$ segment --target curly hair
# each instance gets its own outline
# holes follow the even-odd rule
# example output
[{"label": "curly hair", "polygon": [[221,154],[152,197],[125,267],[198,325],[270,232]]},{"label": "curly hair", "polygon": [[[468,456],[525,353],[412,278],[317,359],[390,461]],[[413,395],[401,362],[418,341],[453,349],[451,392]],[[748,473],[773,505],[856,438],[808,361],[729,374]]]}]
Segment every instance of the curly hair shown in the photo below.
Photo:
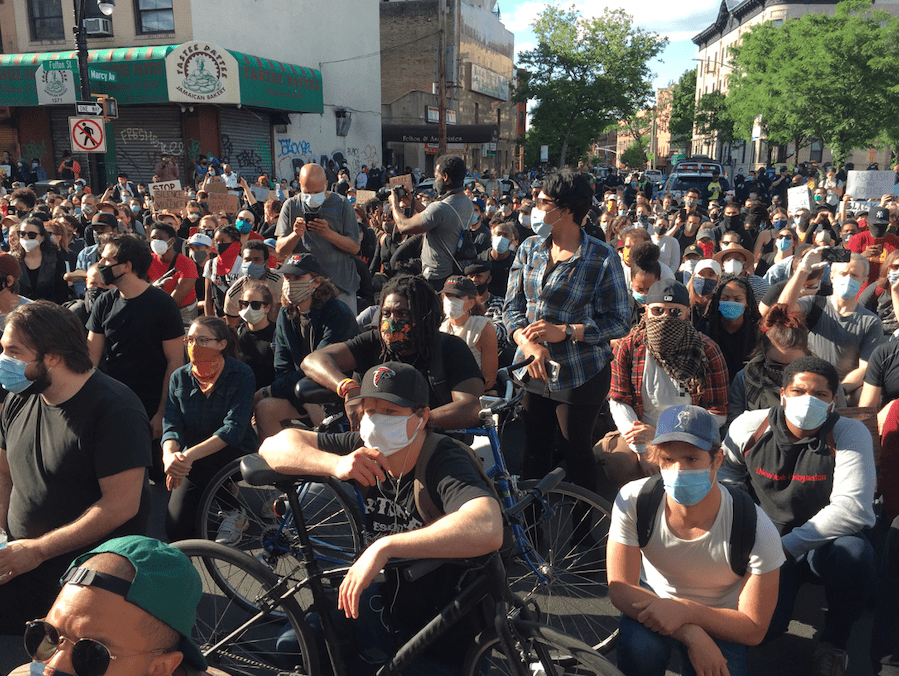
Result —
[{"label": "curly hair", "polygon": [[770,308],[760,323],[760,333],[758,343],[754,354],[764,353],[773,346],[783,351],[799,348],[807,354],[811,354],[808,345],[808,329],[805,322],[805,316],[798,312],[792,314],[786,304],[774,304]]},{"label": "curly hair", "polygon": [[724,327],[722,323],[723,318],[718,308],[722,293],[728,284],[733,283],[741,287],[746,295],[747,302],[742,316],[747,330],[744,337],[743,353],[746,357],[755,350],[761,317],[755,295],[751,285],[746,277],[730,274],[724,274],[720,279],[712,294],[705,317],[708,322],[708,336],[720,345],[721,341],[732,340],[731,335]]},{"label": "curly hair", "polygon": [[[441,324],[444,318],[440,300],[428,282],[420,277],[408,275],[398,275],[383,285],[380,297],[380,308],[391,294],[396,294],[405,298],[409,304],[410,314],[414,322],[410,334],[415,351],[420,354],[425,363],[430,363],[436,347]],[[379,332],[382,347],[381,358],[386,359],[388,355],[387,346]]]}]

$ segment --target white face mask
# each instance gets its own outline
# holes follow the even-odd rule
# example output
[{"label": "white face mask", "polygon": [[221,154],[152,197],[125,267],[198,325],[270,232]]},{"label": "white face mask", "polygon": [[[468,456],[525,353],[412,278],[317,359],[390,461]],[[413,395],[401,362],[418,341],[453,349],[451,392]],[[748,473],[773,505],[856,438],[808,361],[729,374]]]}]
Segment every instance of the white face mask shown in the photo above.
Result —
[{"label": "white face mask", "polygon": [[743,263],[735,259],[730,259],[724,262],[722,267],[724,272],[730,274],[740,274],[743,270]]},{"label": "white face mask", "polygon": [[262,306],[258,310],[254,310],[251,306],[249,306],[239,311],[239,314],[247,324],[257,324],[265,317],[265,310]]},{"label": "white face mask", "polygon": [[200,218],[200,214],[196,212],[191,212],[188,214],[188,218],[191,222],[196,221]]},{"label": "white face mask", "polygon": [[307,193],[302,193],[302,200],[305,206],[311,209],[318,209],[324,203],[326,196],[325,191],[313,194]]},{"label": "white face mask", "polygon": [[451,319],[456,319],[462,316],[465,312],[464,308],[465,302],[463,299],[450,296],[445,296],[443,300],[443,305],[444,313]]},{"label": "white face mask", "polygon": [[531,215],[522,213],[519,216],[519,221],[522,226],[526,227],[530,227],[531,223]]},{"label": "white face mask", "polygon": [[681,267],[681,271],[686,272],[688,276],[692,276],[697,266],[699,261],[695,259],[690,259],[683,262]]},{"label": "white face mask", "polygon": [[21,239],[20,237],[20,242],[23,249],[27,252],[29,252],[37,248],[40,244],[37,239]]},{"label": "white face mask", "polygon": [[150,243],[151,250],[158,256],[162,256],[168,251],[169,245],[168,241],[159,240],[153,239]]},{"label": "white face mask", "polygon": [[417,417],[415,413],[409,416],[395,416],[383,414],[366,414],[361,419],[359,432],[366,448],[376,449],[386,456],[396,453],[409,445],[422,426],[423,419],[420,420],[411,437],[407,434],[407,423],[410,418]]},{"label": "white face mask", "polygon": [[510,240],[502,236],[493,236],[491,239],[491,245],[494,251],[499,254],[502,254],[506,252],[510,249]]},{"label": "white face mask", "polygon": [[552,231],[552,224],[545,223],[546,216],[556,210],[558,206],[548,212],[545,212],[539,209],[535,209],[532,213],[531,218],[531,229],[538,237],[547,238]]}]

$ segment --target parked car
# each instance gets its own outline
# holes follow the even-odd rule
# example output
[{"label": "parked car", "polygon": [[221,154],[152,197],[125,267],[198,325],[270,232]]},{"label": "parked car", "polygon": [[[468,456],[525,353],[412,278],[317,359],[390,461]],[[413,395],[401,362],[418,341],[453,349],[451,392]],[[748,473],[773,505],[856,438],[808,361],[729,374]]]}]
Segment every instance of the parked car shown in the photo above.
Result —
[{"label": "parked car", "polygon": [[[712,179],[712,172],[685,172],[670,173],[660,192],[663,195],[669,192],[679,199],[683,196],[686,191],[692,188],[698,189],[701,197],[701,201],[705,203],[709,195],[707,188]],[[731,186],[728,180],[720,175],[719,180],[724,192],[731,190]]]}]

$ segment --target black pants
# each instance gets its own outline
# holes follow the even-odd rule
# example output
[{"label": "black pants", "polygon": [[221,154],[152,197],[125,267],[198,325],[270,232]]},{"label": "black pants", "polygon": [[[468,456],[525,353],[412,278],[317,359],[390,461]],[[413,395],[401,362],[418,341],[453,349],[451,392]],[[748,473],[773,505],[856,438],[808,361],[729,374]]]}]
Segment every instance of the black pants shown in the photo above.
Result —
[{"label": "black pants", "polygon": [[[216,474],[228,463],[244,455],[246,451],[229,446],[219,451],[194,462],[189,474],[175,490],[170,495],[166,520],[166,532],[170,542],[197,537],[196,527],[200,502],[204,491]],[[231,504],[220,504],[219,507],[224,510],[233,509],[239,505],[235,502]],[[221,502],[228,503],[226,494]]]},{"label": "black pants", "polygon": [[[564,460],[567,466],[566,480],[594,492],[597,484],[596,466],[592,450],[594,424],[602,405],[603,398],[591,397],[582,403],[571,403],[554,400],[529,391],[523,398],[525,441],[524,456],[522,466],[522,478],[541,478]],[[597,387],[607,393],[610,384],[611,370],[608,365],[589,382],[591,392]],[[599,378],[598,384],[592,381]],[[570,400],[577,397],[565,397]]]},{"label": "black pants", "polygon": [[878,562],[877,587],[871,643],[872,673],[884,676],[899,676],[899,607],[899,516],[892,523]]}]

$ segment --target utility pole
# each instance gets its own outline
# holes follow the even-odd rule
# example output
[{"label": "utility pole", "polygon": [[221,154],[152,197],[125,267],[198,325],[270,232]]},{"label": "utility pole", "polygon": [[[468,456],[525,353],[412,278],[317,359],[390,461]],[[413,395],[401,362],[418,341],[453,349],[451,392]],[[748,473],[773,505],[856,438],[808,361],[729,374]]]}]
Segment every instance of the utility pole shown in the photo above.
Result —
[{"label": "utility pole", "polygon": [[438,8],[438,29],[439,39],[437,61],[438,80],[437,85],[439,136],[439,143],[438,156],[444,156],[447,151],[447,142],[446,115],[447,111],[446,100],[446,53],[447,49],[446,30],[446,8],[447,0],[437,0]]}]

